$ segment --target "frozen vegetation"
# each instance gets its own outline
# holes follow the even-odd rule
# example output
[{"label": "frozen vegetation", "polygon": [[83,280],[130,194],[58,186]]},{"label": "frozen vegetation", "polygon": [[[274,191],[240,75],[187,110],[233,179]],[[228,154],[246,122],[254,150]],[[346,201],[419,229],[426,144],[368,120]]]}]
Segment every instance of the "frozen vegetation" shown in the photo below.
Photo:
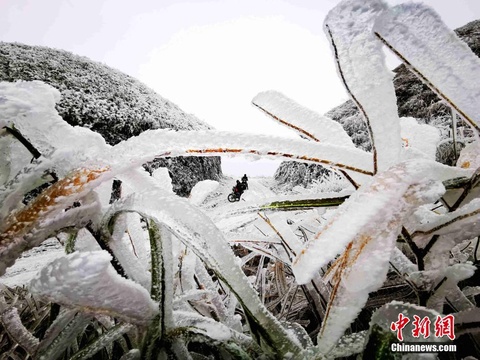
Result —
[{"label": "frozen vegetation", "polygon": [[[371,149],[359,149],[341,126],[275,91],[261,92],[251,102],[268,116],[300,134],[297,140],[251,135],[238,135],[210,130],[180,131],[152,129],[114,144],[88,128],[66,124],[54,106],[62,99],[60,91],[40,81],[0,83],[0,276],[25,253],[46,241],[60,241],[66,251],[37,273],[26,289],[4,287],[0,299],[0,351],[15,358],[58,359],[205,359],[330,359],[361,354],[364,359],[398,358],[389,351],[402,315],[413,320],[403,329],[406,340],[416,342],[444,342],[457,344],[457,359],[479,354],[478,266],[480,226],[480,159],[479,124],[480,86],[470,80],[480,67],[480,59],[450,30],[445,27],[433,10],[422,5],[402,5],[392,8],[378,0],[345,0],[329,12],[324,27],[340,77],[366,125]],[[265,179],[252,179],[242,201],[225,206],[230,182],[199,182],[188,199],[174,195],[168,170],[145,171],[142,165],[156,157],[217,156],[221,154],[277,158],[322,165],[330,170],[324,181],[304,191],[281,193]],[[392,78],[384,63],[383,45],[391,49],[460,116],[471,133],[471,141],[459,152],[457,164],[449,165],[436,161],[437,148],[443,137],[437,128],[413,118],[399,118]],[[423,337],[411,335],[416,315],[435,336]],[[438,332],[438,319],[455,319],[447,338]]]},{"label": "frozen vegetation", "polygon": [[[394,74],[393,82],[397,99],[398,112],[401,117],[413,117],[422,123],[431,124],[440,130],[442,140],[438,145],[437,161],[453,165],[458,156],[448,152],[447,146],[452,147],[452,110],[437,94],[403,64],[393,70]],[[370,142],[367,129],[363,122],[361,114],[353,101],[349,100],[328,112],[327,116],[341,123],[347,132],[353,139],[356,145],[370,151]],[[480,40],[479,33],[480,21],[476,20],[454,31],[458,36],[478,57],[480,54]],[[473,134],[469,126],[460,118],[457,127],[459,147],[465,142],[470,142]],[[434,36],[435,32],[431,32],[428,36]]]},{"label": "frozen vegetation", "polygon": [[[436,155],[437,161],[450,165],[454,165],[459,155],[460,150],[467,144],[473,140],[474,133],[461,117],[457,117],[455,147],[453,146],[452,125],[452,115],[456,114],[434,91],[403,64],[393,70],[394,74],[393,82],[397,101],[398,113],[400,117],[414,118],[422,124],[429,124],[435,127],[440,131],[441,141],[436,143]],[[356,145],[364,150],[371,151],[371,145],[369,133],[360,111],[351,99],[324,114],[328,117],[340,123]],[[321,181],[323,175],[329,171],[325,167],[311,164],[284,161],[276,172],[275,177],[284,188],[289,188],[299,185],[309,187],[317,181]],[[480,57],[480,20],[476,20],[454,31],[458,36],[476,55]],[[435,32],[430,32],[427,36],[434,36]]]}]

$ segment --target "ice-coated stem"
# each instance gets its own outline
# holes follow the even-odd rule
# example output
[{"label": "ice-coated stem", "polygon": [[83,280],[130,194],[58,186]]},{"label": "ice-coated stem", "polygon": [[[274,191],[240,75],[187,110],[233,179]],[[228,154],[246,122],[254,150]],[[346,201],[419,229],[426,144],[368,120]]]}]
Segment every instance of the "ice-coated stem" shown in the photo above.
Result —
[{"label": "ice-coated stem", "polygon": [[[219,279],[231,289],[243,307],[252,331],[257,336],[270,348],[282,356],[288,353],[297,353],[302,349],[297,339],[293,338],[263,305],[259,299],[257,294],[249,283],[245,275],[237,264],[237,260],[227,242],[216,226],[200,211],[192,206],[187,202],[168,194],[168,197],[158,191],[151,193],[145,193],[140,196],[135,196],[132,201],[124,203],[121,201],[117,202],[117,212],[129,211],[138,212],[142,216],[153,219],[164,225],[187,246],[204,262],[215,272]],[[162,204],[161,208],[157,207],[158,202]]]},{"label": "ice-coated stem", "polygon": [[69,360],[86,360],[91,358],[99,351],[111,344],[123,335],[133,329],[135,325],[122,323],[113,327],[103,334],[93,342],[72,356]]},{"label": "ice-coated stem", "polygon": [[147,220],[151,251],[151,274],[152,278],[151,297],[158,303],[159,309],[158,315],[153,319],[147,332],[143,347],[143,352],[146,358],[154,358],[153,356],[158,349],[164,347],[165,343],[165,335],[168,330],[173,327],[172,298],[173,294],[173,279],[171,257],[172,259],[170,234],[152,219]]},{"label": "ice-coated stem", "polygon": [[28,331],[23,324],[19,315],[16,307],[11,307],[1,313],[0,318],[1,322],[3,326],[7,332],[12,338],[16,342],[22,347],[32,356],[36,351],[38,347],[39,340]]}]

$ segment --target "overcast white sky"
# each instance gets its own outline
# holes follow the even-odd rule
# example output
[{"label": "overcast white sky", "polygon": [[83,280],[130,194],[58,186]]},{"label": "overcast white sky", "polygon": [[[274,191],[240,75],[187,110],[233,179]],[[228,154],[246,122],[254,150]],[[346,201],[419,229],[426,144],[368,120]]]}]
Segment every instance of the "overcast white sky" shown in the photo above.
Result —
[{"label": "overcast white sky", "polygon": [[[125,0],[0,0],[0,40],[60,48],[107,64],[139,79],[166,98],[220,130],[274,134],[282,136],[292,136],[290,132],[263,115],[249,103],[258,92],[271,89],[278,90],[303,105],[323,114],[348,98],[337,76],[328,42],[321,27],[328,11],[340,0],[223,0],[219,1]],[[480,17],[480,0],[426,0],[440,15],[449,27],[456,28]],[[224,161],[226,173],[239,173],[272,174],[278,163],[265,161],[246,164],[242,161]],[[405,1],[388,0],[391,5]]]}]

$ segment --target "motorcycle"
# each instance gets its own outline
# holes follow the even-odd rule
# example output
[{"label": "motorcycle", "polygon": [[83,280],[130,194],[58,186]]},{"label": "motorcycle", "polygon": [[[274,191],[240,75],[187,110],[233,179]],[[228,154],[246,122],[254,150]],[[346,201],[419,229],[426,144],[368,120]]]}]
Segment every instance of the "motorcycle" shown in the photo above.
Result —
[{"label": "motorcycle", "polygon": [[235,187],[232,188],[232,193],[229,194],[227,198],[229,202],[233,202],[240,201],[241,193],[235,191]]}]

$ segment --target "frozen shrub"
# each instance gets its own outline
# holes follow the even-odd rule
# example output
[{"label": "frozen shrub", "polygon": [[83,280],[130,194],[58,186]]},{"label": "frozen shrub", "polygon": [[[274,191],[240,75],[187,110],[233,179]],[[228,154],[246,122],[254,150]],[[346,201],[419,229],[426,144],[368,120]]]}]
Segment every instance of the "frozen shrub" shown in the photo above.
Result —
[{"label": "frozen shrub", "polygon": [[[478,345],[478,309],[474,299],[478,294],[477,268],[480,227],[479,171],[480,157],[478,137],[461,151],[455,167],[436,162],[434,151],[440,136],[430,125],[399,118],[392,78],[384,62],[383,45],[394,51],[412,71],[458,113],[474,134],[479,134],[480,92],[469,72],[480,73],[480,61],[440,20],[430,8],[413,3],[392,8],[380,1],[344,0],[328,14],[324,25],[341,79],[360,112],[369,136],[371,152],[357,148],[340,125],[299,105],[282,94],[270,91],[258,94],[252,101],[261,111],[300,134],[297,140],[223,132],[150,130],[112,146],[90,130],[65,124],[55,111],[59,91],[41,82],[0,83],[1,166],[0,209],[0,275],[25,251],[54,236],[64,239],[67,254],[45,267],[29,285],[32,293],[54,304],[42,336],[21,317],[12,301],[0,299],[0,315],[7,345],[16,342],[21,350],[14,355],[44,359],[88,359],[100,353],[107,358],[273,358],[324,359],[364,353],[367,358],[382,358],[402,324],[401,316],[422,316],[433,327],[444,319],[457,319],[449,328],[449,339],[463,345],[459,356],[473,355]],[[333,168],[350,186],[341,192],[316,194],[307,198],[289,197],[264,204],[252,204],[236,211],[257,213],[261,238],[227,239],[215,222],[188,200],[173,195],[170,187],[148,174],[141,165],[154,158],[234,154],[275,157]],[[387,296],[372,305],[368,298],[391,284],[392,273],[415,294],[416,303],[401,303]],[[24,206],[24,195],[49,180],[53,183]],[[412,341],[441,342],[442,333],[430,338],[407,337]],[[230,242],[252,251],[232,250]],[[365,308],[379,308],[372,317]],[[250,266],[248,279],[241,268]],[[115,184],[115,196],[109,195],[114,180]],[[310,325],[307,314],[315,315]]]}]

